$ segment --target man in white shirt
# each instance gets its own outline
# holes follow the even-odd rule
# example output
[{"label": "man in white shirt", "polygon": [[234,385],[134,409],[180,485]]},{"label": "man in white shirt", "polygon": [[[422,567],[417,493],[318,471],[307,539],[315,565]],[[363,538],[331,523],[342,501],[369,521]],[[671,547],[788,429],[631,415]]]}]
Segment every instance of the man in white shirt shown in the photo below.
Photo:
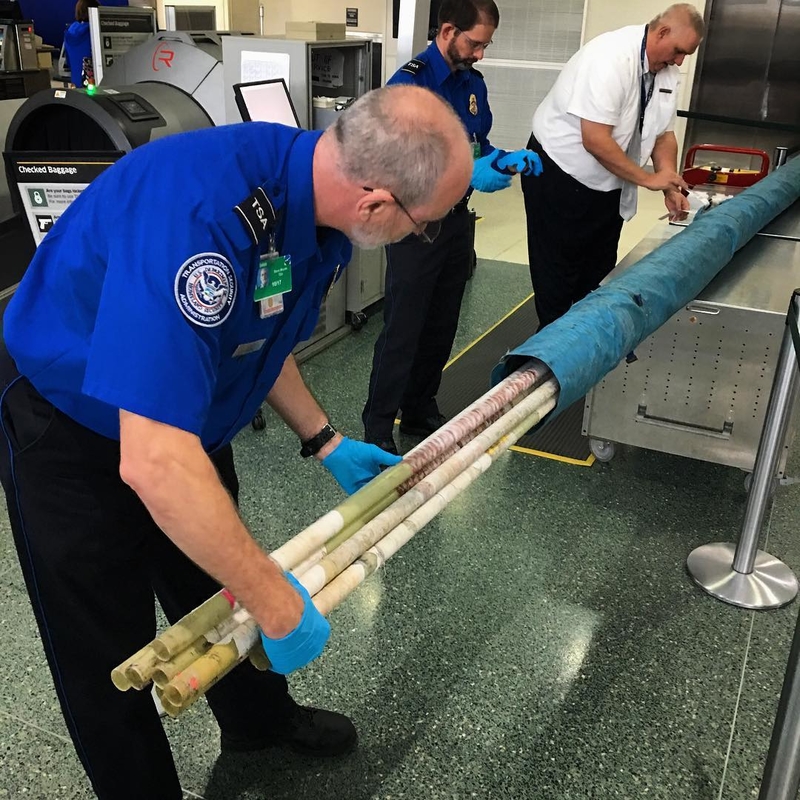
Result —
[{"label": "man in white shirt", "polygon": [[[677,171],[677,142],[674,134],[679,68],[686,56],[695,52],[704,35],[704,22],[698,11],[690,4],[674,4],[647,25],[636,25],[605,33],[590,41],[572,57],[534,115],[528,148],[540,153],[544,166],[543,175],[535,180],[522,178],[527,220],[529,262],[540,329],[568,311],[570,306],[594,290],[615,265],[622,222],[635,215],[638,186],[663,193],[670,217],[680,217],[689,207],[682,190],[688,188]],[[652,158],[654,174],[642,168]]]}]

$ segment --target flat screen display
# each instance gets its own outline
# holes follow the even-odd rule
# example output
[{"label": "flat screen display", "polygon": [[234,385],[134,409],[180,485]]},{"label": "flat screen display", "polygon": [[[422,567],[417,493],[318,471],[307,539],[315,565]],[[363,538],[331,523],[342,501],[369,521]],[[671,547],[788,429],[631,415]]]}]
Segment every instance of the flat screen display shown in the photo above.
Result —
[{"label": "flat screen display", "polygon": [[237,106],[244,121],[257,121],[278,123],[292,127],[300,127],[299,121],[284,81],[282,78],[236,85],[234,87]]}]

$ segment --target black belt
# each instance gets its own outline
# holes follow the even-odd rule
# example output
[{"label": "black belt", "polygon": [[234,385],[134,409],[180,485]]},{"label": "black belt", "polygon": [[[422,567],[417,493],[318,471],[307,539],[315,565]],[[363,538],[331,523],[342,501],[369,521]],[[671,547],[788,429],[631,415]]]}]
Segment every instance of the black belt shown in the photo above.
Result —
[{"label": "black belt", "polygon": [[467,210],[469,201],[472,193],[472,189],[470,188],[466,195],[457,203],[453,207],[450,212],[451,214],[461,213]]}]

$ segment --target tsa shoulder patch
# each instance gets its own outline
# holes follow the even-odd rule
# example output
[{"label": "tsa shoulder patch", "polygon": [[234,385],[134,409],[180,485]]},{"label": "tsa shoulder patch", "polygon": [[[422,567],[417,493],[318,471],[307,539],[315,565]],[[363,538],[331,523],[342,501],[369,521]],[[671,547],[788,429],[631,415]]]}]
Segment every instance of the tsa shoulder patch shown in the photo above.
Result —
[{"label": "tsa shoulder patch", "polygon": [[275,225],[277,218],[277,214],[273,205],[263,188],[259,187],[251,196],[234,207],[234,209],[248,234],[255,245],[259,244],[267,238],[270,232]]},{"label": "tsa shoulder patch", "polygon": [[399,70],[415,76],[418,74],[421,69],[425,67],[425,62],[418,59],[412,59],[403,66]]},{"label": "tsa shoulder patch", "polygon": [[200,253],[191,257],[181,266],[176,275],[174,285],[174,296],[179,308],[189,322],[202,327],[215,327],[223,323],[229,315],[236,299],[237,287],[235,274],[231,264],[225,257],[217,253]]}]

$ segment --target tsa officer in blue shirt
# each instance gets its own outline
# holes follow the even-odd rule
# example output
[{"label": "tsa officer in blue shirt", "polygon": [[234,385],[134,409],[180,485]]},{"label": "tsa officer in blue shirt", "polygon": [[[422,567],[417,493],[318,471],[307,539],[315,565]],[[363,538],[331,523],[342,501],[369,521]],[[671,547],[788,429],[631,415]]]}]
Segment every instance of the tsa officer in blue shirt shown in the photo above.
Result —
[{"label": "tsa officer in blue shirt", "polygon": [[335,431],[306,388],[291,353],[316,327],[321,300],[352,252],[347,237],[365,247],[398,240],[445,214],[470,185],[470,144],[457,117],[435,94],[415,87],[390,87],[371,92],[346,111],[327,132],[310,132],[253,122],[167,137],[135,150],[98,177],[71,205],[43,241],[5,314],[2,375],[0,471],[17,550],[68,729],[95,792],[104,800],[179,800],[182,794],[166,738],[149,693],[118,692],[108,673],[155,636],[154,593],[172,623],[225,585],[258,622],[273,671],[258,672],[245,662],[206,694],[221,729],[223,750],[254,750],[278,744],[312,755],[336,755],[355,746],[356,730],[343,714],[300,707],[290,698],[285,675],[321,654],[330,630],[304,590],[286,577],[252,537],[236,511],[238,487],[230,441],[249,422],[264,397],[302,440],[301,454],[319,459],[350,492],[398,459]]},{"label": "tsa officer in blue shirt", "polygon": [[473,255],[473,232],[467,205],[472,188],[489,193],[510,186],[512,173],[538,174],[541,169],[539,156],[525,149],[511,153],[494,148],[488,138],[493,121],[483,77],[474,67],[489,46],[499,22],[499,12],[494,0],[443,0],[439,11],[437,36],[427,49],[394,73],[388,84],[413,84],[431,89],[450,103],[465,126],[473,148],[474,164],[471,188],[438,224],[387,248],[387,266],[383,329],[375,345],[368,397],[362,415],[367,440],[390,452],[397,453],[392,431],[398,409],[402,409],[401,433],[417,436],[428,436],[445,421],[436,402],[442,371],[450,354],[457,327],[463,293],[471,270]]},{"label": "tsa officer in blue shirt", "polygon": [[83,87],[89,83],[94,83],[89,20],[89,8],[97,8],[99,4],[97,0],[78,0],[75,7],[75,20],[64,33],[64,43],[73,83],[76,87]]}]

